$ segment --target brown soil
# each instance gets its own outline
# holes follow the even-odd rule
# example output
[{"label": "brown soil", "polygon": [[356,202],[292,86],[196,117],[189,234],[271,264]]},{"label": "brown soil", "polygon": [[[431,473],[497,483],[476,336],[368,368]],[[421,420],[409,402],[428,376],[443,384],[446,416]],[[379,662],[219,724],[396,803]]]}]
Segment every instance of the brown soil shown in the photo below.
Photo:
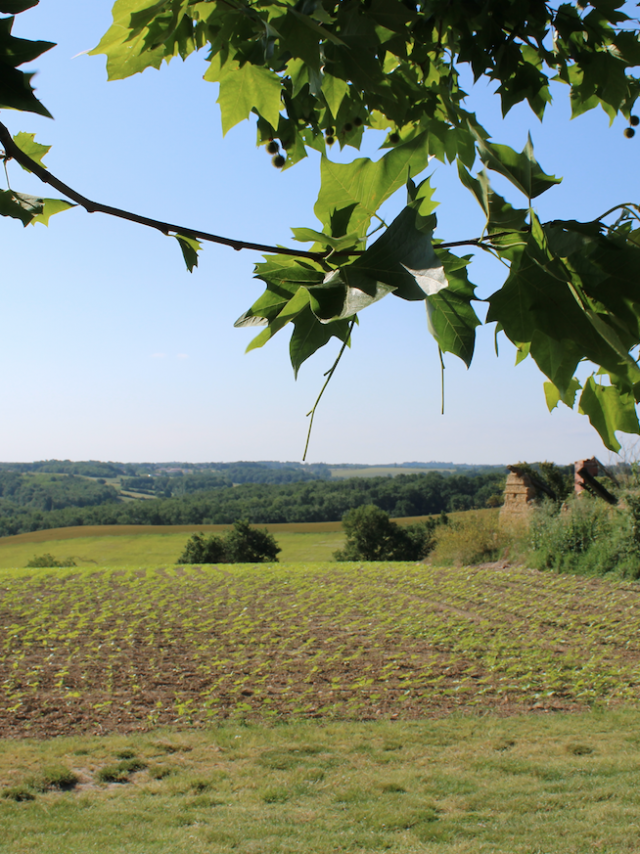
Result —
[{"label": "brown soil", "polygon": [[75,570],[71,576],[46,570],[24,578],[0,575],[0,736],[18,737],[142,730],[158,725],[201,725],[227,719],[270,720],[281,718],[409,719],[460,712],[505,714],[586,708],[593,703],[635,702],[640,696],[640,598],[635,585],[557,576],[502,564],[460,569],[436,569],[416,564],[366,565],[356,570],[334,564],[313,568],[168,568],[132,571]]}]

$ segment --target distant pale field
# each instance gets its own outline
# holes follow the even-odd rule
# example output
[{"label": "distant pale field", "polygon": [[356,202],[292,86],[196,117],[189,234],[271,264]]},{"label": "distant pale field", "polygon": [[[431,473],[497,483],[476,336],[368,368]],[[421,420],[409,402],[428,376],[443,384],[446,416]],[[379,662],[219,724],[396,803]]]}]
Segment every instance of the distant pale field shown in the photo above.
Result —
[{"label": "distant pale field", "polygon": [[387,466],[368,466],[360,468],[330,468],[332,478],[376,477],[387,476],[395,476],[403,474],[416,474],[432,472],[455,471],[455,469],[446,467],[426,469],[422,468]]},{"label": "distant pale field", "polygon": [[[93,533],[97,528],[56,529],[0,539],[0,568],[25,567],[34,556],[50,553],[58,560],[71,557],[78,566],[148,566],[171,565],[176,563],[190,535],[196,531],[224,530],[224,526],[192,526],[180,533],[133,533],[121,532],[86,536],[87,530]],[[274,533],[282,551],[279,555],[280,562],[332,561],[333,552],[344,544],[344,535],[340,530],[311,533],[303,533],[287,531]],[[60,536],[73,531],[75,536]],[[79,536],[76,532],[83,532],[85,536]],[[137,526],[121,526],[131,528]]]}]

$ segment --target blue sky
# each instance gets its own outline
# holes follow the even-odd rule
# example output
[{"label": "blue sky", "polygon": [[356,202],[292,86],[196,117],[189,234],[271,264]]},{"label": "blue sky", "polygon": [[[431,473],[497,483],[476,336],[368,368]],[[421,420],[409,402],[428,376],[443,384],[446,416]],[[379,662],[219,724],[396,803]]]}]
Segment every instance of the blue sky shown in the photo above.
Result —
[{"label": "blue sky", "polygon": [[[187,273],[176,241],[142,227],[78,209],[53,217],[49,225],[24,228],[16,221],[0,221],[3,317],[1,393],[4,403],[0,458],[7,461],[58,458],[134,461],[270,459],[299,460],[305,444],[308,413],[338,350],[335,343],[304,364],[296,382],[289,363],[286,329],[262,350],[243,354],[254,331],[233,329],[233,322],[262,292],[251,272],[260,255],[207,244],[194,274]],[[315,225],[312,208],[318,191],[318,158],[314,155],[285,173],[274,170],[264,149],[255,147],[255,127],[247,121],[222,138],[216,86],[203,81],[205,53],[123,81],[107,83],[104,58],[81,55],[97,43],[111,21],[109,0],[42,0],[41,5],[16,17],[15,35],[56,41],[59,45],[34,63],[36,91],[56,120],[3,110],[1,119],[13,131],[36,132],[38,141],[54,145],[45,163],[58,177],[88,197],[149,216],[245,240],[288,244],[291,227]],[[409,460],[499,463],[546,459],[567,462],[596,453],[603,461],[612,459],[585,418],[564,408],[549,415],[544,401],[543,378],[530,360],[514,368],[514,349],[504,340],[495,358],[492,327],[480,329],[475,360],[469,370],[451,355],[446,360],[446,409],[441,416],[438,350],[427,331],[424,307],[390,297],[366,310],[317,414],[308,460],[332,462],[398,462]],[[568,95],[560,85],[542,125],[524,105],[501,119],[499,100],[482,84],[472,90],[468,103],[496,140],[521,150],[531,129],[537,156],[546,171],[563,177],[563,183],[536,200],[540,218],[593,218],[619,202],[639,200],[639,139],[623,138],[624,120],[610,124],[600,109],[569,123]],[[479,235],[483,224],[479,207],[446,166],[435,167],[440,238],[451,241]],[[504,280],[504,270],[483,255],[469,270],[481,298],[493,292]],[[43,195],[42,184],[12,163],[9,176],[14,189]],[[405,202],[398,196],[387,203],[390,216]],[[365,153],[378,157],[373,140]]]}]

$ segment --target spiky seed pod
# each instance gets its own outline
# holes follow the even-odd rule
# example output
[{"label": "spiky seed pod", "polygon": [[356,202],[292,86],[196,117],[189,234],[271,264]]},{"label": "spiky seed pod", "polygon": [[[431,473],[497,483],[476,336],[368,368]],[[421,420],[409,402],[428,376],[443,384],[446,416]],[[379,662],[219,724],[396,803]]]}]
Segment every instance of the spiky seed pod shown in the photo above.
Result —
[{"label": "spiky seed pod", "polygon": [[400,142],[400,138],[399,133],[395,132],[389,135],[389,142],[394,145],[398,144]]},{"label": "spiky seed pod", "polygon": [[274,167],[280,169],[284,166],[286,161],[285,157],[280,154],[276,154],[272,159],[272,163]]},{"label": "spiky seed pod", "polygon": [[624,136],[628,139],[632,139],[635,135],[635,131],[633,128],[629,127],[624,130]]},{"label": "spiky seed pod", "polygon": [[630,124],[635,127],[639,125],[640,123],[640,118],[636,115],[631,115],[630,118]]},{"label": "spiky seed pod", "polygon": [[328,135],[325,140],[327,145],[331,146],[334,144],[335,140],[334,136]]},{"label": "spiky seed pod", "polygon": [[334,129],[333,127],[329,127],[325,129],[325,135],[328,137],[333,137],[334,135]]},{"label": "spiky seed pod", "polygon": [[271,140],[267,143],[266,148],[268,154],[273,155],[278,154],[279,150],[279,143],[275,140]]},{"label": "spiky seed pod", "polygon": [[344,126],[344,132],[346,133],[350,133],[353,129],[353,124],[349,122],[347,122]]},{"label": "spiky seed pod", "polygon": [[355,117],[353,122],[356,127],[360,127],[363,123],[363,122],[362,118],[358,117]]}]

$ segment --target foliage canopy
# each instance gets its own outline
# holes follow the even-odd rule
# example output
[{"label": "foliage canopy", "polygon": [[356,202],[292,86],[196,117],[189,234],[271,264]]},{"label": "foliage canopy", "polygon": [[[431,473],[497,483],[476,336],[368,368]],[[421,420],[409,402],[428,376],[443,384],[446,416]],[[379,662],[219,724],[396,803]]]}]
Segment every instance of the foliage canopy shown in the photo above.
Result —
[{"label": "foliage canopy", "polygon": [[[640,341],[640,234],[637,203],[623,203],[593,221],[539,220],[532,202],[559,182],[537,162],[530,139],[521,153],[494,141],[477,116],[466,109],[461,72],[493,81],[505,116],[515,104],[526,101],[537,118],[543,118],[553,80],[567,85],[574,117],[600,106],[612,120],[618,113],[629,119],[628,137],[638,122],[632,111],[640,90],[638,22],[624,13],[622,0],[579,0],[554,6],[538,0],[270,0],[116,0],[112,25],[93,52],[105,55],[110,79],[120,79],[202,49],[209,51],[205,80],[218,83],[223,131],[249,118],[256,119],[258,143],[267,147],[278,167],[291,168],[313,149],[320,151],[321,188],[313,210],[322,228],[294,227],[293,238],[310,248],[297,250],[244,243],[141,217],[87,200],[50,174],[41,163],[48,150],[27,133],[12,135],[0,124],[0,139],[7,154],[78,204],[146,224],[177,239],[189,270],[196,266],[203,239],[243,248],[273,249],[255,268],[266,289],[235,325],[264,327],[248,347],[260,347],[287,325],[292,329],[289,354],[296,374],[305,360],[336,336],[346,346],[361,311],[388,295],[426,304],[430,330],[440,348],[471,364],[478,318],[473,308],[474,288],[466,273],[471,256],[450,251],[463,244],[490,252],[509,268],[505,281],[490,298],[487,318],[518,347],[518,360],[531,356],[546,377],[545,392],[549,410],[561,402],[587,415],[609,449],[619,450],[616,431],[640,433],[635,405],[640,399],[640,372],[636,358]],[[453,244],[434,238],[436,204],[430,178],[414,182],[432,158],[457,165],[460,180],[481,206],[487,222],[481,236]],[[0,91],[0,107],[46,114],[21,67],[52,47],[50,42],[21,40],[10,35],[15,15],[37,4],[38,0],[0,0]],[[43,222],[72,202],[30,196],[9,190],[0,193],[0,214],[28,223]],[[359,156],[348,163],[335,163],[330,156],[331,146],[359,148],[365,131],[384,131],[383,155],[377,160]],[[405,186],[407,205],[388,226],[379,219],[380,205]],[[490,173],[502,175],[513,187],[513,203],[491,189]],[[581,361],[594,365],[593,373],[581,382],[575,375]]]}]

